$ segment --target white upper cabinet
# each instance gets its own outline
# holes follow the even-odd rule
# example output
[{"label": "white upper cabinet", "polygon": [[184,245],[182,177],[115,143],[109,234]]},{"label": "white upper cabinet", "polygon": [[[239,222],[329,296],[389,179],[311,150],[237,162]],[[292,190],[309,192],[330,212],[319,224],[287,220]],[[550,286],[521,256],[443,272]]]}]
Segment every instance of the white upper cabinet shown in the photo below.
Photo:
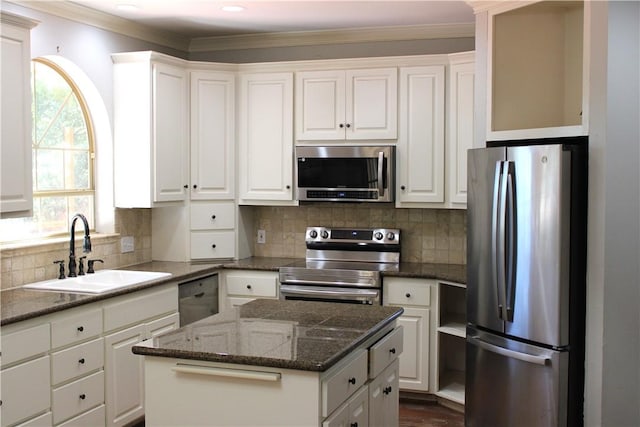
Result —
[{"label": "white upper cabinet", "polygon": [[405,203],[444,203],[445,137],[444,132],[445,84],[445,65],[432,65],[432,66],[404,67],[400,68],[400,126],[397,150],[398,161],[396,187],[396,206],[403,207]]},{"label": "white upper cabinet", "polygon": [[285,72],[283,73],[261,73],[241,74],[240,79],[239,118],[239,204],[294,204],[293,199],[293,73]]},{"label": "white upper cabinet", "polygon": [[352,140],[397,139],[397,68],[392,68],[373,69],[314,71],[304,71],[296,74],[296,140]]},{"label": "white upper cabinet", "polygon": [[30,29],[35,26],[36,22],[2,11],[1,18],[1,42],[0,46],[1,58],[1,84],[0,88],[1,110],[0,169],[0,212],[3,217],[11,217],[30,216],[32,209],[32,138],[30,66],[31,55],[30,48]]},{"label": "white upper cabinet", "polygon": [[478,28],[487,28],[487,98],[486,102],[487,140],[522,139],[588,135],[588,75],[584,52],[586,45],[585,9],[589,7],[588,2],[574,1],[561,2],[543,1],[534,3],[526,2],[499,2],[485,14],[476,14],[478,20],[488,19],[488,23],[477,22]]},{"label": "white upper cabinet", "polygon": [[447,145],[448,189],[449,201],[453,204],[460,204],[466,207],[467,197],[467,150],[473,148],[474,112],[475,63],[472,55],[465,54],[453,60],[449,68],[447,134]]},{"label": "white upper cabinet", "polygon": [[218,200],[223,199],[232,200],[235,196],[234,191],[235,157],[234,153],[235,123],[234,117],[235,105],[235,80],[234,73],[210,71],[191,71],[190,76],[191,98],[191,139],[190,143],[191,153],[191,199],[205,200]]},{"label": "white upper cabinet", "polygon": [[136,207],[145,208],[159,206],[164,202],[185,201],[188,187],[188,78],[182,62],[161,54],[150,52],[138,52],[112,55],[114,63],[114,169],[115,201],[116,207]]}]

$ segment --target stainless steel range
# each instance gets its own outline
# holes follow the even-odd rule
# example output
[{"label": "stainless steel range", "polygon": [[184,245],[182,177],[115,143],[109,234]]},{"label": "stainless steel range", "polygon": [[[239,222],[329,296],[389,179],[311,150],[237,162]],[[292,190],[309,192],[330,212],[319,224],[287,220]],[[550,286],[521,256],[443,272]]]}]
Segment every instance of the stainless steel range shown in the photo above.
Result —
[{"label": "stainless steel range", "polygon": [[381,304],[382,296],[382,288],[381,271],[398,271],[400,259],[400,230],[380,228],[371,229],[353,228],[308,227],[306,231],[306,260],[279,268],[280,298],[291,300],[309,300],[364,304]]}]

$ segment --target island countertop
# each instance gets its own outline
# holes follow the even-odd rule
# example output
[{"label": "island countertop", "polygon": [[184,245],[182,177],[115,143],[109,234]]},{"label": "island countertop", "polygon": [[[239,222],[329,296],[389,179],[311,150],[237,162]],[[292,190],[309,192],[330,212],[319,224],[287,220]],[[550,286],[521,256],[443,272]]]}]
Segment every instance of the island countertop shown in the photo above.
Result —
[{"label": "island countertop", "polygon": [[392,324],[404,311],[399,307],[374,306],[304,301],[287,301],[259,299],[209,317],[144,342],[133,347],[133,354],[197,360],[322,372],[328,369],[372,336]]}]

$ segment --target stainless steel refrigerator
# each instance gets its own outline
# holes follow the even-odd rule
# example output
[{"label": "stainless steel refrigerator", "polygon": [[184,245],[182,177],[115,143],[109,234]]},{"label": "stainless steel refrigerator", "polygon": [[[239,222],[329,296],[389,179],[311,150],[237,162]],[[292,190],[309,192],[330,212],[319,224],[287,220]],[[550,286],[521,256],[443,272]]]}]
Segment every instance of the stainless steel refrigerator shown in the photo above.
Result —
[{"label": "stainless steel refrigerator", "polygon": [[465,422],[468,427],[575,426],[582,425],[583,413],[585,317],[587,178],[587,137],[548,141],[527,141],[528,145],[491,146],[487,148],[470,150],[468,154],[467,259],[467,334],[466,342]]}]

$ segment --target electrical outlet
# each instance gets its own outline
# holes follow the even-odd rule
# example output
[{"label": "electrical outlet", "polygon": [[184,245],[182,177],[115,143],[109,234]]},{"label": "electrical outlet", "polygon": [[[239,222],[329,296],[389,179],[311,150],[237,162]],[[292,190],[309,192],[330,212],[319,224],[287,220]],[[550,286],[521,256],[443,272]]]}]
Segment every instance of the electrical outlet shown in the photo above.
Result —
[{"label": "electrical outlet", "polygon": [[132,236],[126,236],[121,238],[121,253],[126,253],[133,252],[134,250],[134,237]]},{"label": "electrical outlet", "polygon": [[266,243],[266,234],[265,230],[258,230],[257,235],[257,243],[262,244]]}]

